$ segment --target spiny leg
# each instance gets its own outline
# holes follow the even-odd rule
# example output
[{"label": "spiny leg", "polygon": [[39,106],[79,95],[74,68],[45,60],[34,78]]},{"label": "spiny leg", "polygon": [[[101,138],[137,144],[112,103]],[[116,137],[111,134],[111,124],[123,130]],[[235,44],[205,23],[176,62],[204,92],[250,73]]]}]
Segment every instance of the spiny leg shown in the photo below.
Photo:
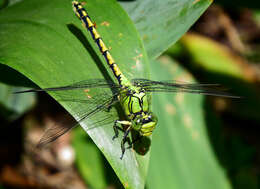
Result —
[{"label": "spiny leg", "polygon": [[116,120],[114,123],[113,127],[115,135],[113,136],[112,140],[113,140],[118,137],[119,133],[118,130],[123,131],[121,132],[125,132],[124,129],[117,125],[118,124],[125,125],[129,125],[130,127],[131,123],[130,121],[124,121]]},{"label": "spiny leg", "polygon": [[130,125],[125,132],[123,138],[121,142],[121,148],[122,154],[120,158],[122,161],[123,156],[125,152],[125,142],[127,141],[129,133],[130,133],[131,127]]},{"label": "spiny leg", "polygon": [[[113,138],[111,139],[113,140],[118,137],[119,132],[117,131],[119,130],[123,132],[124,132],[124,134],[123,138],[121,142],[121,146],[122,154],[120,158],[121,159],[122,159],[125,152],[125,143],[128,142],[129,146],[126,148],[128,149],[132,146],[131,142],[128,136],[130,132],[131,128],[131,124],[133,124],[129,121],[122,121],[116,120],[113,127],[115,134]],[[129,127],[125,130],[116,124],[126,125]]]}]

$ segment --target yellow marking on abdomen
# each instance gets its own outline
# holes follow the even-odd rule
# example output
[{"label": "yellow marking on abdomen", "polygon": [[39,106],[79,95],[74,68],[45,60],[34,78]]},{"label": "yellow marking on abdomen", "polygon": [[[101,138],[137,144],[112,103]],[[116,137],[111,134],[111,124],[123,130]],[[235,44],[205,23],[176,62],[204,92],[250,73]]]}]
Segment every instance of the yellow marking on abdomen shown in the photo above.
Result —
[{"label": "yellow marking on abdomen", "polygon": [[110,65],[115,63],[115,62],[111,55],[109,51],[107,51],[105,57],[106,55],[107,60]]},{"label": "yellow marking on abdomen", "polygon": [[[100,38],[98,42],[97,42],[100,47],[101,53],[102,51],[102,54],[107,51],[108,51],[108,49],[101,38]],[[109,63],[109,62],[108,61],[108,63]]]},{"label": "yellow marking on abdomen", "polygon": [[96,40],[99,38],[101,38],[99,34],[95,28],[93,26],[92,30],[95,41]]},{"label": "yellow marking on abdomen", "polygon": [[122,73],[119,68],[115,63],[113,67],[114,73],[117,77],[122,74]]},{"label": "yellow marking on abdomen", "polygon": [[113,73],[116,77],[120,85],[121,85],[121,81],[123,77],[126,81],[126,79],[123,75],[118,66],[115,62],[110,53],[108,49],[102,39],[100,35],[95,28],[95,25],[91,20],[89,16],[85,10],[79,2],[75,1],[72,2],[74,12],[75,12],[78,18],[82,21],[84,27],[85,26],[91,34],[94,41],[95,41],[104,57],[105,57],[107,63],[113,72]]},{"label": "yellow marking on abdomen", "polygon": [[[86,16],[86,20],[88,24],[88,26],[89,28],[93,26],[94,26],[94,25],[88,16],[87,18]],[[83,12],[85,12],[84,10]]]}]

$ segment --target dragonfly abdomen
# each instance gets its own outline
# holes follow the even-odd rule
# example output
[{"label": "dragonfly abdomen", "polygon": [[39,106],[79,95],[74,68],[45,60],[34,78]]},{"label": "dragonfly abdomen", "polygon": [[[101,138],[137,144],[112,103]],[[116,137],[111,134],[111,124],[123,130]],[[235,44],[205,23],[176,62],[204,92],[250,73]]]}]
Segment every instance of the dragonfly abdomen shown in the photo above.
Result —
[{"label": "dragonfly abdomen", "polygon": [[111,69],[114,75],[117,79],[120,85],[123,86],[124,81],[128,80],[123,76],[123,75],[118,66],[115,62],[111,55],[109,51],[95,27],[95,25],[91,20],[87,12],[86,11],[79,2],[75,1],[72,2],[73,8],[73,9],[78,18],[82,21],[83,25],[87,28],[91,35],[93,39],[96,43],[99,48],[100,51],[104,57],[108,65]]}]

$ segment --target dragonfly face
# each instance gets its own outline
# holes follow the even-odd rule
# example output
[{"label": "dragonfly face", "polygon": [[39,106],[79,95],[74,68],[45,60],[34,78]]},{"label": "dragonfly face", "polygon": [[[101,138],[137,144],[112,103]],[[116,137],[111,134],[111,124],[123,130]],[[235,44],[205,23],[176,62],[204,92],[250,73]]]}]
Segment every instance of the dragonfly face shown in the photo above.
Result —
[{"label": "dragonfly face", "polygon": [[150,136],[152,133],[157,123],[157,117],[151,112],[144,112],[141,114],[136,115],[134,119],[132,121],[132,128],[135,130],[139,131],[140,135],[143,136]]}]

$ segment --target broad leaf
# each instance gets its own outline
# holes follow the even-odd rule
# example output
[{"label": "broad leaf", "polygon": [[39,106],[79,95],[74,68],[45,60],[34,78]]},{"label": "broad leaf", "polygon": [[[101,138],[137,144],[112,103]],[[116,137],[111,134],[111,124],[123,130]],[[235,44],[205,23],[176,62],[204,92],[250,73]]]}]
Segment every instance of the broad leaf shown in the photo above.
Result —
[{"label": "broad leaf", "polygon": [[246,119],[251,118],[259,121],[260,115],[258,110],[260,105],[260,99],[258,93],[258,89],[254,85],[256,79],[255,74],[251,66],[249,66],[243,58],[230,51],[230,49],[223,45],[215,41],[205,37],[199,35],[193,34],[186,34],[180,41],[180,43],[183,48],[183,52],[187,52],[186,56],[189,56],[192,63],[196,69],[195,71],[201,75],[205,75],[209,82],[215,82],[223,84],[232,89],[234,94],[239,95],[243,97],[243,99],[237,100],[232,100],[228,105],[229,111],[238,115],[242,116]]},{"label": "broad leaf", "polygon": [[7,120],[11,121],[16,119],[20,116],[25,112],[31,108],[35,103],[35,95],[33,94],[22,94],[18,96],[17,95],[13,95],[13,91],[14,92],[22,89],[19,87],[15,87],[0,83],[0,105],[1,109],[0,110],[0,114]]},{"label": "broad leaf", "polygon": [[[174,189],[180,188],[191,189],[195,188],[206,189],[220,189],[218,188],[226,189],[231,188],[223,170],[217,161],[214,153],[212,150],[207,134],[206,125],[216,121],[214,120],[205,121],[205,112],[204,107],[205,99],[202,95],[196,94],[186,94],[182,93],[168,94],[160,94],[162,93],[153,95],[153,109],[159,118],[158,125],[154,132],[153,137],[151,157],[147,184],[149,189],[158,188],[170,188]],[[153,62],[152,67],[152,79],[171,79],[188,82],[194,82],[190,74],[170,59],[166,57],[162,57],[159,62]]]},{"label": "broad leaf", "polygon": [[207,8],[211,4],[212,0],[162,0],[158,1],[152,0],[138,0],[134,1],[124,1],[120,3],[128,13],[134,22],[142,38],[149,57],[150,59],[154,59],[164,52],[167,48],[178,40],[191,26]]},{"label": "broad leaf", "polygon": [[[84,29],[72,10],[71,1],[67,0],[26,0],[0,11],[0,62],[11,67],[20,72],[37,84],[41,88],[61,86],[88,79],[99,78],[104,78],[108,80],[113,80],[113,76],[106,65],[102,56],[86,29]],[[128,78],[139,77],[148,77],[147,66],[147,57],[140,39],[132,23],[126,14],[114,0],[106,1],[91,0],[87,2],[86,7],[90,16],[97,25],[97,29],[103,38],[108,47],[111,47],[111,53],[118,64]],[[145,156],[137,154],[134,150],[127,150],[123,160],[118,159],[121,154],[120,143],[122,135],[116,140],[112,142],[113,131],[112,127],[113,123],[110,123],[105,126],[92,129],[87,131],[90,136],[108,160],[123,184],[127,188],[143,188],[146,175],[149,156],[149,152]],[[83,113],[91,108],[87,105],[79,102],[59,101],[75,118],[78,118],[78,112]],[[72,99],[81,98],[86,98],[83,91],[69,91],[66,95]],[[81,122],[81,126],[86,129],[91,126],[93,122],[97,121],[95,115],[91,118]],[[116,108],[112,108],[111,111],[114,120],[118,119]],[[91,91],[93,96],[97,96],[104,91],[101,89]],[[59,99],[58,95],[52,93],[53,98]],[[101,112],[101,117],[106,116],[107,112]],[[110,90],[107,94],[111,94]]]}]

